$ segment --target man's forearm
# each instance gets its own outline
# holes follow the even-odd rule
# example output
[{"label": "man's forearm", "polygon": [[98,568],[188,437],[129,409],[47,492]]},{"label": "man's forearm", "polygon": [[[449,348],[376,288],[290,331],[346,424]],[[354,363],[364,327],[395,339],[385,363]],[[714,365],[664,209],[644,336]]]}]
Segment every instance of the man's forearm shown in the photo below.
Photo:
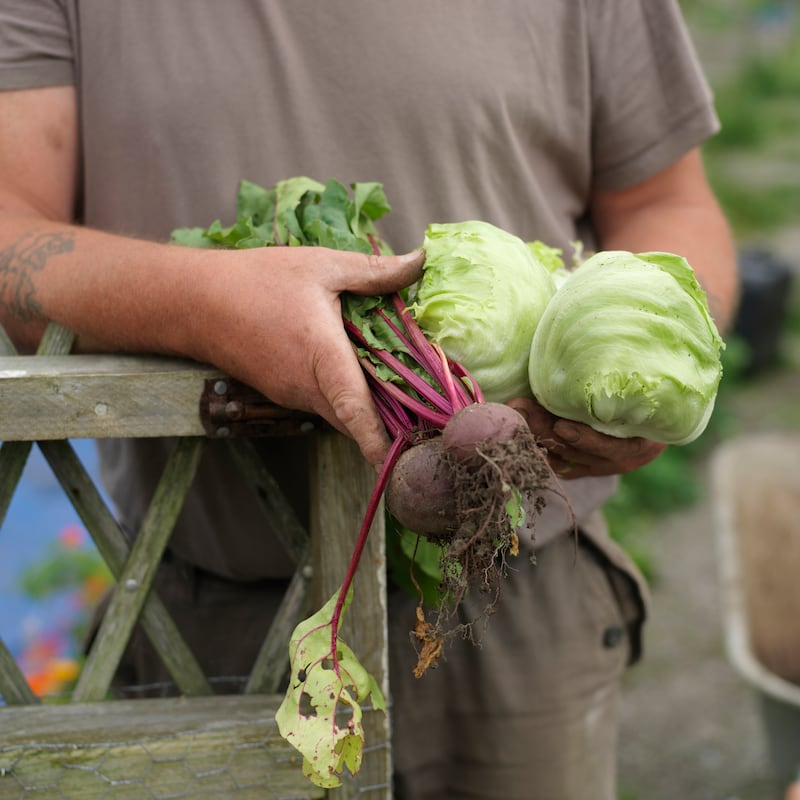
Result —
[{"label": "man's forearm", "polygon": [[708,297],[712,315],[721,331],[728,331],[733,321],[738,301],[739,284],[734,243],[726,220],[707,182],[699,151],[693,150],[677,162],[651,178],[635,186],[619,191],[595,191],[592,200],[592,215],[602,249],[621,249],[634,252],[665,251],[684,256],[692,266]]},{"label": "man's forearm", "polygon": [[727,331],[732,323],[738,300],[738,286],[735,249],[726,220],[717,206],[706,204],[692,206],[683,204],[675,206],[665,204],[654,208],[648,207],[632,210],[628,215],[625,224],[604,237],[601,243],[604,249],[623,249],[635,252],[659,250],[671,252],[685,257],[693,267],[699,281],[706,292],[712,315],[721,331]]},{"label": "man's forearm", "polygon": [[19,348],[26,352],[33,349],[47,321],[35,282],[35,276],[45,268],[50,260],[61,254],[69,252],[74,249],[74,233],[70,231],[56,231],[44,232],[33,229],[18,236],[0,248],[0,320]]},{"label": "man's forearm", "polygon": [[181,273],[181,265],[189,256],[163,244],[141,241],[50,221],[36,216],[7,214],[0,217],[0,319],[9,335],[21,351],[28,352],[35,348],[47,323],[53,319],[77,333],[81,349],[180,352],[181,292],[175,276]]}]

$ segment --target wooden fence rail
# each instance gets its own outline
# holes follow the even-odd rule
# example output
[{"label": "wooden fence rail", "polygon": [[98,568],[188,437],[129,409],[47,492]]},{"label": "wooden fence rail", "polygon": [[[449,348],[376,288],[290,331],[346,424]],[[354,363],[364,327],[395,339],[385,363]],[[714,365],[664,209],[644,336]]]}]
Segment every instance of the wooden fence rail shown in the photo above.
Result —
[{"label": "wooden fence rail", "polygon": [[[314,419],[280,409],[211,367],[173,359],[107,355],[69,355],[73,337],[67,330],[51,324],[35,356],[18,356],[3,329],[0,335],[0,530],[32,447],[38,446],[115,579],[113,595],[68,703],[41,702],[0,637],[0,798],[222,798],[364,797],[390,799],[391,753],[388,715],[367,710],[364,717],[368,744],[360,773],[326,795],[303,778],[296,752],[279,737],[273,716],[282,698],[276,693],[288,662],[287,640],[295,625],[333,592],[343,578],[375,475],[354,444]],[[251,671],[242,695],[217,696],[151,583],[209,436],[227,439],[244,483],[254,491],[264,512],[280,530],[282,543],[297,565],[295,574]],[[176,437],[177,443],[132,546],[69,442],[72,438]],[[344,622],[343,635],[388,696],[384,530],[379,513],[355,584],[357,597]],[[263,435],[290,429],[310,438],[311,531],[305,531],[256,452],[247,430]],[[173,677],[182,696],[170,699],[106,700],[114,674],[137,620]],[[243,426],[243,419],[255,419],[255,427]]]}]

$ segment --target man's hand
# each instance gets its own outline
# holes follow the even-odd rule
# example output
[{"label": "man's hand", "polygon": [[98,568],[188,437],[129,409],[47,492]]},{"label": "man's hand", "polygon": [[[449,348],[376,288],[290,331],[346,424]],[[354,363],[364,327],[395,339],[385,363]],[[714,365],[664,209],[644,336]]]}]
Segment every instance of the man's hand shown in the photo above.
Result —
[{"label": "man's hand", "polygon": [[420,277],[425,254],[420,250],[401,256],[372,256],[317,247],[288,247],[224,251],[204,251],[203,263],[196,272],[196,289],[192,290],[193,303],[199,312],[189,324],[185,347],[186,354],[215,365],[261,391],[278,405],[317,413],[342,432],[351,436],[359,445],[366,459],[375,466],[383,462],[390,442],[345,329],[341,318],[340,293],[346,291],[358,294],[386,294],[409,285]]},{"label": "man's hand", "polygon": [[584,424],[563,419],[550,413],[534,400],[523,398],[512,399],[508,404],[522,414],[540,445],[547,449],[549,462],[557,475],[563,479],[572,479],[620,474],[632,471],[652,461],[665,449],[666,445],[639,437],[623,439],[602,434]]}]

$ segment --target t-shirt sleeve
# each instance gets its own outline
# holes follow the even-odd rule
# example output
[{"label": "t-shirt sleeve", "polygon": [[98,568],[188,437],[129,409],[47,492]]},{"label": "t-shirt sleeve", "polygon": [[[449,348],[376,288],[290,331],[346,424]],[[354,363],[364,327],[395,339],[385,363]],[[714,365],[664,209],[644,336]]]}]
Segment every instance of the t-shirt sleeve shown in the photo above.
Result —
[{"label": "t-shirt sleeve", "polygon": [[66,9],[62,0],[0,0],[0,90],[18,89],[70,84],[74,82],[74,67],[71,38]]},{"label": "t-shirt sleeve", "polygon": [[651,177],[717,132],[719,126],[710,89],[676,0],[604,0],[588,3],[593,122],[592,139],[594,167],[593,182],[596,187],[611,190],[624,188]]}]

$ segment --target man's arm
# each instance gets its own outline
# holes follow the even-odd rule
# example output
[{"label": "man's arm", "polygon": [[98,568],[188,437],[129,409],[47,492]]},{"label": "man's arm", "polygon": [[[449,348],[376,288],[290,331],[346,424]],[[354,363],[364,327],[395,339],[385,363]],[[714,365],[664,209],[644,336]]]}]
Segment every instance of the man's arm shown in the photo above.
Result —
[{"label": "man's arm", "polygon": [[112,235],[73,224],[78,158],[76,95],[72,86],[0,93],[0,320],[21,348],[32,349],[50,319],[76,332],[81,349],[173,354],[212,364],[255,387],[280,405],[312,411],[355,438],[369,462],[379,464],[388,449],[388,439],[341,321],[339,298],[341,291],[371,294],[390,292],[418,279],[424,255],[373,257],[318,248],[265,248],[237,251],[196,250]]},{"label": "man's arm", "polygon": [[738,282],[735,250],[728,224],[708,183],[699,151],[693,150],[672,165],[648,180],[629,188],[618,191],[595,191],[591,199],[592,218],[603,250],[619,249],[637,252],[662,250],[684,256],[692,266],[707,295],[712,314],[721,332],[727,331],[732,323],[738,300]]},{"label": "man's arm", "polygon": [[[708,297],[712,314],[721,331],[727,330],[732,322],[738,298],[738,282],[734,245],[727,223],[707,182],[699,152],[695,150],[653,177],[632,187],[617,191],[595,190],[591,200],[592,216],[601,249],[619,249],[633,252],[666,251],[684,256],[692,265]],[[664,445],[641,438],[621,439],[604,435],[583,424],[558,419],[532,401],[516,400],[511,404],[521,411],[548,450],[552,467],[565,478],[624,473],[638,468],[654,459],[665,449]]]}]

